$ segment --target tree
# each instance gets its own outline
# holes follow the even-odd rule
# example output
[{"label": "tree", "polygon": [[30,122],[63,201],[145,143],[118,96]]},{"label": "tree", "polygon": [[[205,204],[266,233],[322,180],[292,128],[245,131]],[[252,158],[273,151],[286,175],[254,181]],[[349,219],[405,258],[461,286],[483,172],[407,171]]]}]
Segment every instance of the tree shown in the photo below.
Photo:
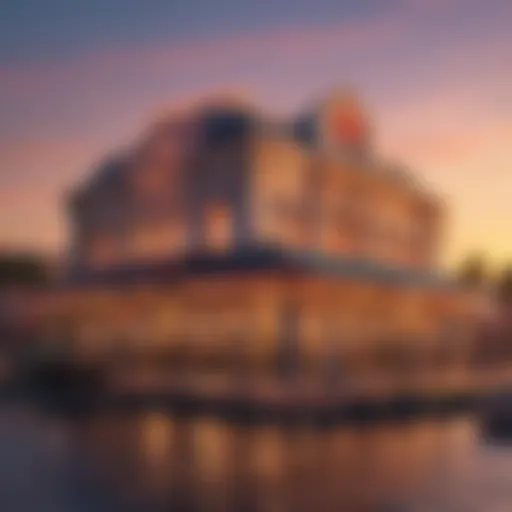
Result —
[{"label": "tree", "polygon": [[481,254],[474,254],[467,257],[460,266],[458,273],[459,279],[461,283],[470,287],[475,288],[480,287],[486,283],[488,279],[488,274],[487,265],[484,258]]},{"label": "tree", "polygon": [[18,285],[39,285],[45,283],[47,279],[47,270],[43,262],[39,257],[31,255],[5,254],[0,254],[0,288],[7,286]]},{"label": "tree", "polygon": [[512,305],[512,264],[508,264],[502,271],[498,279],[496,287],[498,297],[502,303],[508,305]]}]

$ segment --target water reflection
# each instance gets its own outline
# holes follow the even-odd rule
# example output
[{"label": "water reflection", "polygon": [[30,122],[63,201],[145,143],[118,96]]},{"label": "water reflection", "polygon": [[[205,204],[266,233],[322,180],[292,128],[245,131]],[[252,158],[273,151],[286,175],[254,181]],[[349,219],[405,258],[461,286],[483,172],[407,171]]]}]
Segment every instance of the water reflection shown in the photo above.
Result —
[{"label": "water reflection", "polygon": [[178,418],[156,411],[149,414],[104,414],[72,421],[27,409],[15,408],[0,414],[0,489],[3,500],[2,510],[110,510],[157,511],[161,510],[256,511],[372,511],[401,510],[416,511],[469,510],[491,510],[491,504],[512,506],[512,451],[480,444],[475,423],[469,418],[425,420],[416,422],[358,426],[350,425],[320,429],[311,426],[239,425],[212,418]]}]

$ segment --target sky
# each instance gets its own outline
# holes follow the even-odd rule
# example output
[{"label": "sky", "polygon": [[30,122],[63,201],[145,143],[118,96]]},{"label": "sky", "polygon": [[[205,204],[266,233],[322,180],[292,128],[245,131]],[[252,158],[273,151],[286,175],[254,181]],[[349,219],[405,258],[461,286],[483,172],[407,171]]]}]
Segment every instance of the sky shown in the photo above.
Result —
[{"label": "sky", "polygon": [[356,91],[372,118],[376,151],[385,157],[402,162],[448,202],[443,261],[451,266],[472,251],[484,252],[492,263],[500,265],[512,259],[512,6],[511,0],[261,0],[252,3],[245,0],[91,0],[82,3],[65,0],[0,0],[0,248],[41,251],[57,255],[66,245],[65,194],[89,173],[92,165],[108,152],[130,140],[160,109],[206,93],[230,88],[249,93],[266,111],[280,116],[296,114],[325,92],[338,86],[350,86]]}]

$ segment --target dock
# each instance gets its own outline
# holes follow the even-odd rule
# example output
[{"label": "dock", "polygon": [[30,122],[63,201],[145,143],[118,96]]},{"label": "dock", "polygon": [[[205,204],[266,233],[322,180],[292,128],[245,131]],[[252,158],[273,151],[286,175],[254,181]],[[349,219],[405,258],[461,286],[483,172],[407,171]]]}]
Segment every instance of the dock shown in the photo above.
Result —
[{"label": "dock", "polygon": [[210,412],[255,418],[299,418],[333,419],[344,417],[365,417],[412,414],[422,411],[441,411],[463,407],[478,407],[481,400],[510,388],[512,384],[512,368],[495,369],[477,372],[458,371],[410,376],[406,379],[377,376],[353,378],[344,382],[330,383],[305,378],[285,379],[274,377],[244,378],[219,375],[173,375],[151,372],[138,372],[110,376],[106,383],[103,401],[112,405],[146,406],[196,412]]}]

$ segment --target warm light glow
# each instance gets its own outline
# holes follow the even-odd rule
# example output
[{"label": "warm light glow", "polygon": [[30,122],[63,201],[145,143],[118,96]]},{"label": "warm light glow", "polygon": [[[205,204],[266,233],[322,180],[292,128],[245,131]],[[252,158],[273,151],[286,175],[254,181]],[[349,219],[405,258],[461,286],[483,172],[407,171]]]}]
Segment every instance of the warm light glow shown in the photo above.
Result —
[{"label": "warm light glow", "polygon": [[215,204],[209,208],[208,208],[205,220],[207,247],[216,251],[225,251],[231,247],[233,243],[234,233],[234,220],[232,216],[232,213],[227,205],[223,204]]}]

